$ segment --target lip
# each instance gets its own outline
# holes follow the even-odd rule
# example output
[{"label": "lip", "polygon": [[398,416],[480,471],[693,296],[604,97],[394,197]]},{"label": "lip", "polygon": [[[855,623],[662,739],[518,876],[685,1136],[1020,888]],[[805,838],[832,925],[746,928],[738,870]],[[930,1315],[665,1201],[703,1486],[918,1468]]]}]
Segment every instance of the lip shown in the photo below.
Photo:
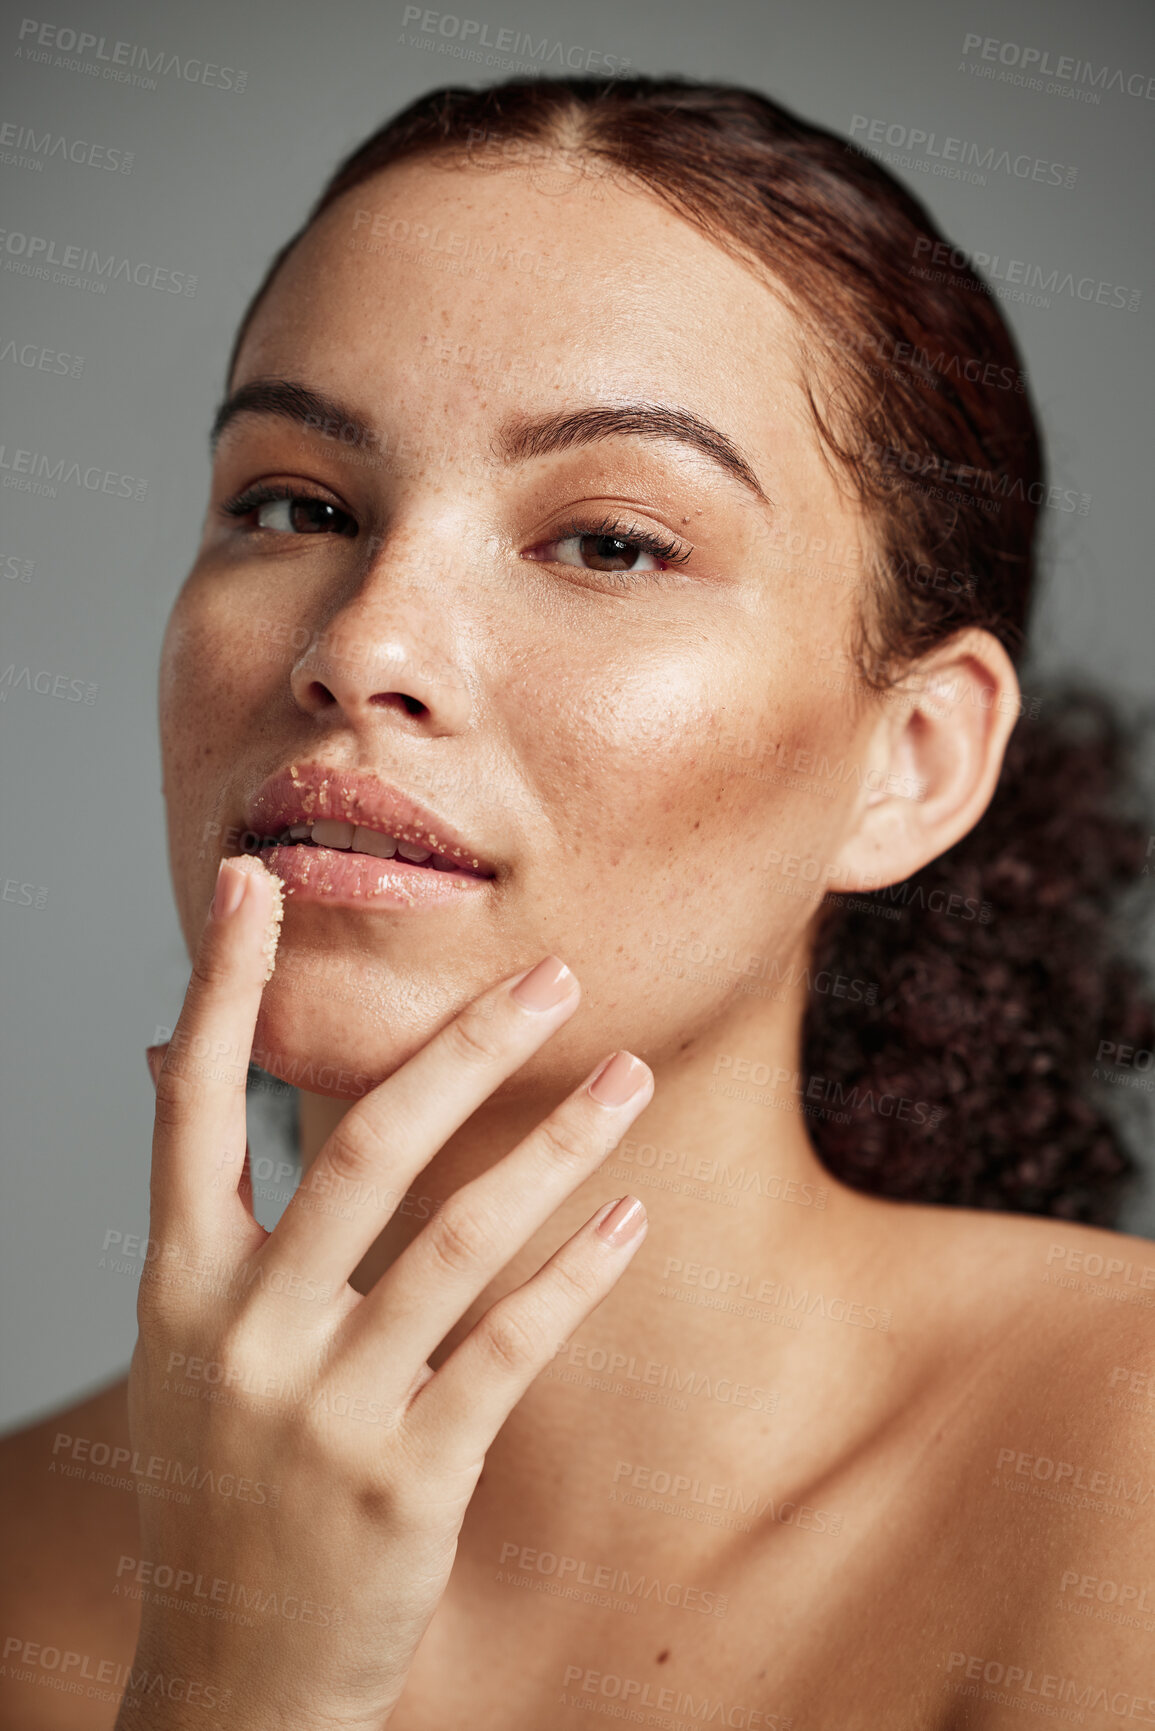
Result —
[{"label": "lip", "polygon": [[451,871],[324,846],[265,846],[259,856],[295,901],[315,901],[335,905],[417,909],[438,906],[484,890],[496,875],[497,867],[454,827],[404,793],[364,771],[309,761],[291,764],[268,778],[248,803],[245,819],[250,832],[261,837],[277,836],[292,825],[330,819],[368,828],[461,860],[463,869]]}]

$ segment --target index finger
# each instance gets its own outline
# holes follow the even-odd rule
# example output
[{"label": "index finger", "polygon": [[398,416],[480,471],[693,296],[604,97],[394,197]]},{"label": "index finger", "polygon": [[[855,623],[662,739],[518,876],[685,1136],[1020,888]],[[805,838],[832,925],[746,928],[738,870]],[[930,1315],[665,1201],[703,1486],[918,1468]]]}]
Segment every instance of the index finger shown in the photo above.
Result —
[{"label": "index finger", "polygon": [[242,1205],[235,1184],[220,1184],[222,1170],[240,1179],[246,1146],[246,1082],[257,1016],[264,986],[271,975],[283,905],[280,883],[255,856],[247,855],[221,861],[214,896],[195,956],[183,1007],[156,1079],[156,1110],[152,1160],[150,1235],[162,1243],[212,1235],[218,1243],[222,1225],[235,1223]]}]

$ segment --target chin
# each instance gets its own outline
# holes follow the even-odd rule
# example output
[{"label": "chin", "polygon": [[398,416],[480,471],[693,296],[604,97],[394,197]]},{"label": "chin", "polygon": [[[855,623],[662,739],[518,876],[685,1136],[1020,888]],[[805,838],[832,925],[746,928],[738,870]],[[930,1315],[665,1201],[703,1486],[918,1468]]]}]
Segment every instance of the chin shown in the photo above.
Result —
[{"label": "chin", "polygon": [[368,994],[362,994],[359,1004],[311,989],[303,982],[290,984],[274,976],[264,993],[254,1035],[252,1061],[277,1079],[316,1094],[349,1099],[360,1098],[397,1069],[424,1044],[439,1024],[431,1014],[423,1026],[403,1008],[395,1007],[390,1014],[374,1006]]}]

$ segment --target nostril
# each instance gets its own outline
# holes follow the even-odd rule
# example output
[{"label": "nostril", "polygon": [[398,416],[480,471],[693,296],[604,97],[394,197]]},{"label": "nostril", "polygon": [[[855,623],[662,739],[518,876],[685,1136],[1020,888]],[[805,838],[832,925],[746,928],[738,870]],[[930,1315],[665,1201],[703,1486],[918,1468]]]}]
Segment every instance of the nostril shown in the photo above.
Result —
[{"label": "nostril", "polygon": [[401,707],[408,716],[424,716],[430,713],[427,706],[423,702],[408,694],[397,692],[377,693],[370,701],[377,706],[391,706],[396,705]]}]

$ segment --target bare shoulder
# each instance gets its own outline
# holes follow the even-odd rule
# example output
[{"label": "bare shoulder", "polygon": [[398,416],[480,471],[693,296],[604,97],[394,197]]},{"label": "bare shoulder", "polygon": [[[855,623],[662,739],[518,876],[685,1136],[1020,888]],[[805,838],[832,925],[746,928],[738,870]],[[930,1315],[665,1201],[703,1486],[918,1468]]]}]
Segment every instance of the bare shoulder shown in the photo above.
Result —
[{"label": "bare shoulder", "polygon": [[122,1379],[0,1439],[0,1523],[6,1536],[0,1572],[0,1619],[6,1636],[0,1662],[0,1727],[20,1725],[31,1731],[64,1731],[73,1726],[112,1725],[116,1712],[117,1692],[99,1687],[99,1676],[114,1674],[116,1663],[133,1652],[139,1607],[117,1591],[117,1561],[122,1554],[134,1554],[138,1531],[135,1496],[117,1488],[115,1476],[99,1467],[112,1462],[127,1443],[125,1384]]},{"label": "bare shoulder", "polygon": [[[1065,1358],[1085,1347],[1099,1360],[1109,1342],[1140,1353],[1155,1350],[1155,1241],[1112,1230],[1043,1217],[919,1205],[903,1206],[900,1224],[903,1239],[914,1251],[905,1259],[921,1281],[932,1280],[943,1301],[943,1313],[978,1324],[983,1320],[1024,1339],[1024,1350],[1035,1356],[1050,1344],[1060,1345]],[[1120,1374],[1110,1386],[1117,1392],[1123,1385]]]},{"label": "bare shoulder", "polygon": [[[1155,1690],[1148,1665],[1155,1631],[1155,1242],[1128,1234],[1051,1219],[960,1211],[944,1259],[980,1328],[984,1358],[993,1365],[986,1399],[977,1402],[970,1471],[970,1514],[1005,1563],[1005,1603],[982,1651],[958,1655],[958,1676],[1005,1692],[1011,1679],[1015,1718],[1038,1697],[1110,1713],[1128,1712],[1155,1721]],[[928,1227],[931,1246],[945,1225]]]}]

